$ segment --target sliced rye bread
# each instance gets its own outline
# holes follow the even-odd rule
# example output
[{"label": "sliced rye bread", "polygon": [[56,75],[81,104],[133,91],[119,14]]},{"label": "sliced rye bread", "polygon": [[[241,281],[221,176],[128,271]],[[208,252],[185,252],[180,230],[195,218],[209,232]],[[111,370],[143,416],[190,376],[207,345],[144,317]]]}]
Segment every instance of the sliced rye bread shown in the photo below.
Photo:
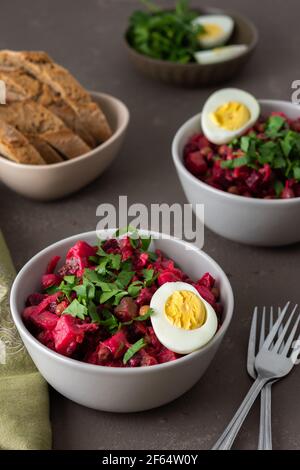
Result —
[{"label": "sliced rye bread", "polygon": [[63,161],[65,160],[60,156],[60,155],[47,141],[35,134],[34,135],[30,134],[25,134],[25,136],[28,140],[36,149],[40,154],[47,164],[59,163]]},{"label": "sliced rye bread", "polygon": [[73,76],[64,68],[54,63],[50,57],[45,52],[39,51],[20,51],[20,52],[5,50],[0,51],[0,66],[17,66],[25,69],[42,82],[47,84],[60,95],[75,112],[81,125],[100,143],[108,139],[112,134],[110,127],[104,114],[98,105],[92,101],[91,97]]},{"label": "sliced rye bread", "polygon": [[21,101],[27,99],[31,99],[46,107],[61,119],[72,131],[80,136],[91,148],[95,147],[97,143],[90,133],[87,132],[78,119],[75,111],[61,98],[62,97],[46,84],[41,82],[27,72],[23,69],[14,67],[1,69],[0,66],[0,80],[4,81],[6,85],[6,91],[7,103],[11,103],[17,101]]},{"label": "sliced rye bread", "polygon": [[72,132],[61,120],[45,107],[31,100],[24,100],[26,101],[16,102],[0,107],[0,118],[9,124],[15,126],[22,134],[36,135],[47,142],[56,150],[66,158],[71,159],[86,153],[91,149],[80,137]]},{"label": "sliced rye bread", "polygon": [[15,127],[8,124],[7,122],[0,120],[0,154],[6,158],[15,162],[25,164],[29,164],[40,165],[46,163],[42,157],[39,153],[29,142],[23,134],[18,131]]}]

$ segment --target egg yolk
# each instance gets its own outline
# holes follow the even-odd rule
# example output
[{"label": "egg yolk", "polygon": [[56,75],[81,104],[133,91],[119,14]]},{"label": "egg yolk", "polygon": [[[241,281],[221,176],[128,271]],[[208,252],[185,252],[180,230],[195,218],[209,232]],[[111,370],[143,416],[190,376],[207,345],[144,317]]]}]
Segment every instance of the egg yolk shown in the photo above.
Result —
[{"label": "egg yolk", "polygon": [[220,106],[211,114],[211,118],[214,123],[218,126],[226,130],[230,131],[234,131],[239,129],[245,125],[250,120],[251,116],[249,109],[245,105],[241,103],[231,101],[233,102],[228,102]]},{"label": "egg yolk", "polygon": [[199,36],[200,39],[211,39],[219,37],[223,32],[223,29],[217,24],[210,23],[204,25],[204,30]]},{"label": "egg yolk", "polygon": [[192,330],[200,327],[206,322],[206,309],[204,304],[200,298],[194,293],[190,291],[185,291],[183,290],[174,292],[167,300],[165,304],[165,313],[171,324],[179,328],[182,328],[186,330]]}]

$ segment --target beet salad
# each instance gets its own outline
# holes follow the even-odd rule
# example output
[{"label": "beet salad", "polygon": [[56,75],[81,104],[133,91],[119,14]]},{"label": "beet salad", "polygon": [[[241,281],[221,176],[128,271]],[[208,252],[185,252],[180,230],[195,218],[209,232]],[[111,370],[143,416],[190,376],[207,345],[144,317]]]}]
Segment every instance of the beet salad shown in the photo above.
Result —
[{"label": "beet salad", "polygon": [[[97,245],[92,246],[82,240],[70,248],[62,265],[58,255],[51,259],[41,279],[41,290],[29,295],[22,316],[24,322],[31,333],[44,345],[62,355],[91,364],[115,367],[126,367],[149,366],[175,360],[181,355],[200,348],[214,335],[220,320],[222,307],[219,301],[219,290],[212,276],[207,272],[199,280],[192,280],[178,267],[160,251],[150,251],[151,238],[141,238],[137,233],[121,235],[117,232],[114,238],[99,241]],[[176,342],[173,338],[175,329],[177,333]]]},{"label": "beet salad", "polygon": [[291,120],[281,113],[273,113],[266,118],[261,118],[249,129],[245,133],[226,144],[218,145],[208,140],[203,133],[198,133],[191,136],[184,148],[184,160],[186,168],[197,178],[215,188],[237,195],[256,198],[273,199],[284,198],[282,199],[300,197],[300,118]]}]

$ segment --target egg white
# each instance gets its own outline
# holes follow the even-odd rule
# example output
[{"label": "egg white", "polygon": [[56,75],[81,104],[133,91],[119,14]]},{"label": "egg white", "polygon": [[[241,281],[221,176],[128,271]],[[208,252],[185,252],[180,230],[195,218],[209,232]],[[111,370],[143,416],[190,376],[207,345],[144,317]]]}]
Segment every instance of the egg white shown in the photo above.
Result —
[{"label": "egg white", "polygon": [[[235,138],[240,136],[256,122],[260,114],[260,107],[258,101],[249,93],[239,89],[233,88],[225,88],[227,89],[222,89],[212,94],[205,103],[202,110],[201,119],[201,125],[202,131],[209,141],[215,144],[219,145],[228,143]],[[211,114],[216,111],[217,108],[230,101],[238,102],[244,104],[248,109],[250,113],[250,118],[245,125],[233,131],[229,131],[218,126],[211,118]]]},{"label": "egg white", "polygon": [[[160,287],[154,294],[151,299],[150,306],[154,312],[151,316],[151,320],[154,331],[160,342],[166,347],[175,353],[184,354],[190,353],[199,349],[209,342],[215,334],[217,330],[218,322],[216,314],[212,306],[201,297],[196,288],[189,284],[184,282],[167,282]],[[190,291],[197,295],[205,305],[206,313],[206,321],[201,327],[192,330],[188,330],[172,325],[165,314],[165,305],[167,300],[174,292],[183,290]]]},{"label": "egg white", "polygon": [[219,26],[223,30],[217,37],[207,38],[201,38],[201,35],[199,35],[199,44],[204,48],[211,48],[219,46],[225,44],[228,40],[232,34],[234,26],[234,22],[232,18],[228,16],[224,15],[201,15],[193,20],[194,24],[202,25],[205,29],[205,25],[210,24],[214,24]]},{"label": "egg white", "polygon": [[238,45],[231,45],[225,46],[210,50],[198,51],[194,54],[195,60],[200,64],[210,64],[217,63],[232,59],[237,57],[241,55],[247,51],[248,47],[249,46],[242,44]]}]

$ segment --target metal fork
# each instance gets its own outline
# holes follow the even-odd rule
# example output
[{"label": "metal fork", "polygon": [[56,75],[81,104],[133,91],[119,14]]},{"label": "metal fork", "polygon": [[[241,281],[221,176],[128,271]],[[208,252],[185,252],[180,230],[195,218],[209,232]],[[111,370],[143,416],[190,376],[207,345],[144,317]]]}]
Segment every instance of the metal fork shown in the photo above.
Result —
[{"label": "metal fork", "polygon": [[257,372],[257,377],[239,408],[231,421],[213,448],[213,450],[229,450],[231,447],[241,427],[255,400],[264,386],[271,380],[282,378],[288,374],[292,369],[294,365],[289,354],[291,346],[296,336],[300,318],[299,314],[293,324],[293,327],[285,342],[284,349],[280,350],[283,341],[291,324],[297,305],[283,326],[282,332],[278,334],[280,326],[282,325],[287,309],[286,307],[271,329],[255,359],[255,368]]},{"label": "metal fork", "polygon": [[[272,450],[272,436],[271,413],[271,398],[272,386],[277,380],[278,379],[268,382],[261,391],[260,421],[258,445],[258,450]],[[255,380],[257,376],[255,368],[255,359],[257,352],[257,325],[258,307],[255,307],[250,331],[249,340],[247,362],[247,370],[250,376]],[[258,352],[265,341],[266,307],[263,307],[261,318],[261,326],[258,345]],[[273,307],[270,307],[269,322],[269,331],[273,328]],[[280,313],[288,308],[290,302],[287,303],[282,311],[280,307],[278,310],[278,317]],[[281,324],[278,332],[279,336],[281,334],[283,327]],[[284,346],[284,342],[281,343],[281,350]]]}]

